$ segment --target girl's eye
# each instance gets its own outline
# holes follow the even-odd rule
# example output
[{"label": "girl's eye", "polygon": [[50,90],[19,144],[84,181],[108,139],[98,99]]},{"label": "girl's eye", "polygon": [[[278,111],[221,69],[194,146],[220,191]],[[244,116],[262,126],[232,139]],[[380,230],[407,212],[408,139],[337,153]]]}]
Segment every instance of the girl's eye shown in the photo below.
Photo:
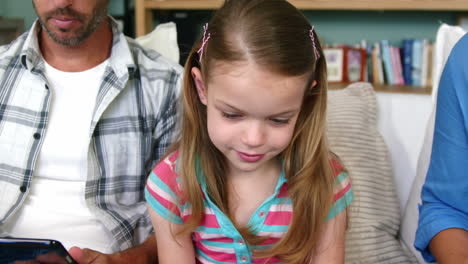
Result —
[{"label": "girl's eye", "polygon": [[270,119],[274,124],[279,125],[284,125],[289,123],[290,119],[289,119],[274,118]]},{"label": "girl's eye", "polygon": [[240,114],[230,113],[222,112],[222,116],[228,119],[236,119],[242,117],[242,115]]}]

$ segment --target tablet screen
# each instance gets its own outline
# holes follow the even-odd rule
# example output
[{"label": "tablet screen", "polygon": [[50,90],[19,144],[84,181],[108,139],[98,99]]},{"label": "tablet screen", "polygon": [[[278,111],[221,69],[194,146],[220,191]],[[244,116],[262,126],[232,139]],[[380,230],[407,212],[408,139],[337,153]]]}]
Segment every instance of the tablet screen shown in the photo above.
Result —
[{"label": "tablet screen", "polygon": [[67,251],[60,242],[54,240],[34,239],[12,238],[0,238],[0,263],[12,264],[16,261],[22,261],[41,260],[41,263],[56,264],[72,264],[77,263],[69,256]]}]

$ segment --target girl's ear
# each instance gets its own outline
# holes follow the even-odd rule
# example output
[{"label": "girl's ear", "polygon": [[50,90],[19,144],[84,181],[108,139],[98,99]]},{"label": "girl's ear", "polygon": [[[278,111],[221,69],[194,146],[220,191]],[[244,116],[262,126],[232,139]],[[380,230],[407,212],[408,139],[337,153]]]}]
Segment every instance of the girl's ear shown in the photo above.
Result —
[{"label": "girl's ear", "polygon": [[196,67],[192,67],[191,72],[191,74],[196,86],[198,95],[201,102],[205,105],[207,105],[207,95],[203,80],[203,78],[200,70]]},{"label": "girl's ear", "polygon": [[317,84],[317,82],[318,81],[314,80],[310,88],[314,88]]},{"label": "girl's ear", "polygon": [[311,83],[310,87],[308,87],[305,94],[307,95],[305,96],[311,95],[312,93],[313,88],[317,86],[317,81],[315,80],[313,80],[312,85]]}]

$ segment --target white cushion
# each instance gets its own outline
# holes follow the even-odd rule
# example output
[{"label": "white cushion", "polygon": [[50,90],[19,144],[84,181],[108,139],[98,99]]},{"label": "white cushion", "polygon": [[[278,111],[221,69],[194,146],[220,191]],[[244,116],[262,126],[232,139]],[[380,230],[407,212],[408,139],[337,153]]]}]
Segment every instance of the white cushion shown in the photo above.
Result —
[{"label": "white cushion", "polygon": [[173,61],[174,62],[179,63],[180,54],[177,39],[177,33],[176,24],[173,22],[169,22],[167,23],[163,23],[158,25],[153,31],[146,35],[137,38],[136,41],[141,45],[146,48],[151,49],[156,51],[165,57]]},{"label": "white cushion", "polygon": [[341,159],[350,174],[352,187],[355,197],[348,211],[350,216],[349,227],[346,237],[346,263],[415,263],[414,256],[407,254],[401,246],[397,237],[400,225],[400,214],[399,203],[396,193],[392,169],[387,147],[377,128],[377,106],[375,93],[372,86],[368,83],[355,83],[342,90],[334,90],[329,92],[329,101],[327,117],[328,123],[328,135],[331,148]]},{"label": "white cushion", "polygon": [[433,84],[432,95],[434,103],[436,100],[437,92],[441,74],[450,53],[453,47],[458,41],[466,32],[462,27],[458,26],[452,26],[445,24],[441,24],[437,32],[436,37],[433,54]]}]

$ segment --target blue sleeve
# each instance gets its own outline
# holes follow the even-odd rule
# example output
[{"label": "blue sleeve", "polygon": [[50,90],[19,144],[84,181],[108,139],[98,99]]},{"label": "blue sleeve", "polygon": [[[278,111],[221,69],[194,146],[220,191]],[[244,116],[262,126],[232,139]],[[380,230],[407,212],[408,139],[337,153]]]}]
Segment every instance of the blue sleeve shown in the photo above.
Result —
[{"label": "blue sleeve", "polygon": [[465,35],[457,44],[450,55],[441,77],[437,102],[436,117],[432,150],[431,158],[425,184],[423,186],[421,195],[422,203],[419,208],[419,217],[418,228],[416,232],[415,247],[419,250],[426,261],[431,262],[435,260],[428,247],[429,243],[436,234],[448,228],[457,228],[468,230],[468,104],[468,35]]}]

